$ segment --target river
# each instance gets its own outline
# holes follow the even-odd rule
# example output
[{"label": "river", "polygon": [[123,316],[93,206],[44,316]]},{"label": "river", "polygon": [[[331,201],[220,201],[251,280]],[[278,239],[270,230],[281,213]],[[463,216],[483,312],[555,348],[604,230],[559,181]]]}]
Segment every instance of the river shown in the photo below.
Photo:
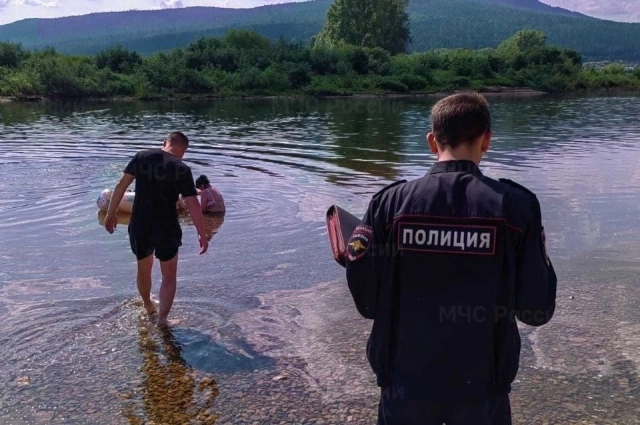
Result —
[{"label": "river", "polygon": [[[140,103],[0,103],[0,360],[0,423],[8,425],[37,424],[373,424],[376,416],[377,387],[363,354],[370,323],[358,316],[347,289],[343,269],[331,259],[324,220],[325,209],[334,202],[361,217],[372,194],[395,179],[414,179],[425,173],[434,161],[425,141],[433,98],[417,99],[281,99]],[[523,344],[520,371],[512,393],[514,424],[640,424],[640,278],[640,98],[631,96],[588,97],[544,96],[532,98],[490,98],[494,122],[494,140],[481,168],[487,176],[511,178],[532,189],[540,199],[549,253],[559,276],[557,313],[550,324],[536,330],[522,325]],[[182,218],[184,236],[178,274],[178,291],[171,315],[171,332],[160,332],[143,316],[135,286],[135,259],[129,250],[125,219],[111,236],[103,229],[95,202],[100,191],[114,186],[129,157],[141,148],[157,147],[171,130],[183,130],[192,140],[185,159],[195,175],[206,174],[224,196],[228,211],[223,219],[206,222],[211,238],[209,253],[199,257],[195,230],[187,217]],[[156,301],[160,268],[155,264],[153,293]]]}]

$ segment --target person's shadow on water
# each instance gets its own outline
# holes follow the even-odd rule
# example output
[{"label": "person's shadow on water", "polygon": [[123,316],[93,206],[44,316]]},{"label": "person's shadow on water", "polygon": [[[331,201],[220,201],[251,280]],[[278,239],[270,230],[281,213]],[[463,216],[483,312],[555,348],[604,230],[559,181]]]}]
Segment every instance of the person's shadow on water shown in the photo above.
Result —
[{"label": "person's shadow on water", "polygon": [[[138,326],[139,338],[139,349],[143,359],[141,370],[142,381],[137,402],[125,409],[125,414],[131,425],[137,425],[150,422],[161,424],[188,424],[195,420],[199,423],[215,424],[216,416],[211,409],[219,393],[215,379],[209,374],[198,374],[185,360],[182,355],[182,348],[170,328],[159,329],[146,319],[140,318]],[[143,411],[145,417],[140,417]]]},{"label": "person's shadow on water", "polygon": [[[139,350],[143,357],[141,371],[143,379],[139,397],[142,399],[125,409],[125,415],[131,425],[139,425],[152,421],[158,424],[187,424],[193,421],[202,424],[214,424],[216,419],[213,406],[219,394],[214,374],[241,372],[250,372],[257,369],[270,367],[274,364],[272,359],[258,354],[245,344],[237,342],[231,347],[226,347],[209,336],[194,329],[182,328],[158,328],[146,319],[141,317],[138,324],[139,340]],[[143,411],[144,417],[139,416]]]},{"label": "person's shadow on water", "polygon": [[173,334],[181,353],[181,357],[187,365],[197,371],[212,374],[226,374],[244,372],[251,372],[258,369],[269,369],[276,365],[274,360],[255,352],[246,342],[239,340],[225,342],[216,340],[211,336],[194,329],[179,327],[181,328],[173,328]]}]

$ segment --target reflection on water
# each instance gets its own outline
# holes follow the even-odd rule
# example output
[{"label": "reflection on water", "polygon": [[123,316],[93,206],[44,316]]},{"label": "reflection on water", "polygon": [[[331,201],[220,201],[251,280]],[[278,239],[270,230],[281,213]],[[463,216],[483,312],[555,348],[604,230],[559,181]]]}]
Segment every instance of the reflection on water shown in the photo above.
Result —
[{"label": "reflection on water", "polygon": [[[369,102],[365,103],[355,103],[349,114],[344,110],[344,105],[339,103],[327,105],[328,127],[335,136],[332,148],[335,158],[332,162],[339,166],[348,168],[361,173],[390,180],[398,180],[400,173],[399,167],[402,162],[403,135],[402,130],[403,122],[402,113],[405,108],[405,104],[379,104]],[[335,179],[334,183],[340,183],[339,179]],[[348,180],[341,183],[348,184]]]},{"label": "reflection on water", "polygon": [[[224,221],[224,213],[203,213],[203,219],[204,229],[207,240],[210,242],[214,235],[217,234]],[[131,218],[131,213],[116,211],[117,224],[125,226],[128,226]],[[188,212],[184,212],[180,217],[180,223],[184,225],[193,225],[193,222],[191,218],[188,214]],[[104,225],[107,211],[103,210],[98,210],[98,223],[102,226]]]},{"label": "reflection on water", "polygon": [[[225,213],[203,213],[203,221],[205,234],[208,241],[211,242],[214,235],[216,235],[224,222]],[[183,217],[182,223],[186,225],[193,225],[193,220],[192,222],[191,218],[188,214]]]},{"label": "reflection on water", "polygon": [[[131,218],[131,213],[123,212],[118,210],[116,213],[117,224],[121,225],[128,226]],[[106,216],[108,211],[102,210],[98,210],[98,222],[102,227],[105,223]]]},{"label": "reflection on water", "polygon": [[[4,359],[0,385],[0,423],[9,425],[107,423],[308,423],[374,423],[376,386],[363,353],[370,322],[357,317],[344,283],[344,270],[334,263],[327,243],[324,212],[334,202],[361,217],[372,194],[395,179],[421,177],[434,161],[426,146],[430,108],[436,99],[351,100],[283,99],[202,102],[1,104],[0,109],[0,355]],[[559,274],[558,310],[552,323],[538,330],[524,327],[521,371],[513,392],[515,424],[635,424],[640,416],[640,323],[637,318],[639,242],[640,144],[640,98],[631,96],[590,98],[548,96],[523,99],[490,99],[494,120],[494,141],[481,167],[487,176],[511,178],[532,189],[540,198],[550,254]],[[112,236],[103,231],[104,212],[96,212],[95,198],[104,187],[113,188],[129,158],[139,149],[159,146],[168,133],[179,128],[192,139],[185,159],[195,175],[207,174],[226,199],[225,215],[205,215],[205,230],[212,245],[202,257],[189,214],[180,214],[183,236],[178,273],[178,290],[172,313],[177,326],[164,336],[144,317],[135,286],[135,258],[130,252],[126,229],[130,216],[118,212],[118,228]]]},{"label": "reflection on water", "polygon": [[[195,373],[187,364],[182,355],[180,347],[170,329],[157,330],[146,320],[141,318],[138,324],[139,340],[139,349],[143,356],[143,364],[140,372],[143,377],[142,388],[140,393],[142,408],[144,412],[143,418],[136,414],[139,409],[136,408],[137,400],[132,396],[133,400],[124,409],[126,417],[131,425],[137,425],[149,422],[173,424],[187,424],[194,420],[209,424],[215,423],[216,417],[212,410],[213,404],[219,393],[215,379],[210,376],[203,377],[198,381]],[[160,338],[156,341],[157,336],[151,334],[155,331],[160,333]]]},{"label": "reflection on water", "polygon": [[140,386],[120,396],[124,400],[123,413],[130,424],[135,425],[154,422],[160,424],[186,424],[195,422],[201,424],[214,424],[219,416],[214,402],[221,395],[216,380],[217,375],[227,376],[234,373],[255,371],[273,368],[273,360],[255,352],[249,346],[231,348],[223,345],[211,337],[191,328],[170,328],[158,329],[146,318],[141,315],[138,319],[137,327],[138,337],[138,350],[142,357],[140,372],[142,378]]}]

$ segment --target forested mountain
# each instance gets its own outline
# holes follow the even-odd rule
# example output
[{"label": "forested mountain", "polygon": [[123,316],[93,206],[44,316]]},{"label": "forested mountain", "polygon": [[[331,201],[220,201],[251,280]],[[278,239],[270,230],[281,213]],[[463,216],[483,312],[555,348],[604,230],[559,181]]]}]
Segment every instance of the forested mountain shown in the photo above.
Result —
[{"label": "forested mountain", "polygon": [[[219,36],[231,28],[250,28],[269,38],[307,41],[322,29],[331,0],[313,0],[313,1],[266,6],[249,9],[231,9],[207,7],[94,14],[56,19],[29,19],[0,27],[0,41],[20,42],[24,47],[41,49],[47,46],[55,47],[60,52],[78,54],[93,54],[117,43],[144,54],[181,47],[203,36]],[[562,9],[549,6],[534,0],[411,0],[409,7],[412,42],[409,51],[424,51],[439,48],[474,48],[495,47],[502,41],[521,29],[538,29],[547,33],[549,43],[576,50],[587,60],[615,60],[640,61],[640,24],[619,23],[592,18]]]},{"label": "forested mountain", "polygon": [[580,17],[587,17],[585,15],[565,9],[548,5],[537,0],[474,0],[488,4],[501,4],[523,9],[527,9],[540,12],[554,13],[559,14]]}]

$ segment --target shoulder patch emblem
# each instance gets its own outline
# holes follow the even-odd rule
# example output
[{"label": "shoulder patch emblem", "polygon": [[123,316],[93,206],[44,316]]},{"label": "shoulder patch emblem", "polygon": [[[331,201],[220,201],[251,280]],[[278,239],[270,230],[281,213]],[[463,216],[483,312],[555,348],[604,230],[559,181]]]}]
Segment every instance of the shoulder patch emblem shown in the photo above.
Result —
[{"label": "shoulder patch emblem", "polygon": [[347,245],[347,252],[349,261],[356,261],[363,257],[368,250],[371,244],[373,236],[373,232],[371,227],[367,225],[358,225],[354,231]]}]

